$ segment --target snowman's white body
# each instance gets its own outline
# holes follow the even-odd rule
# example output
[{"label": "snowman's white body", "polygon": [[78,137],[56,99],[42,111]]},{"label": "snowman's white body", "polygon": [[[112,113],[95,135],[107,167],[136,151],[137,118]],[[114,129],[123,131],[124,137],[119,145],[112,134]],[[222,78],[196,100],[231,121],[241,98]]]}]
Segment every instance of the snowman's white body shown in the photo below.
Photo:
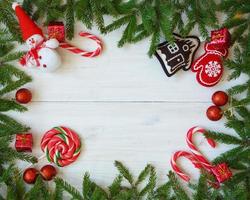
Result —
[{"label": "snowman's white body", "polygon": [[41,35],[37,34],[36,34],[27,39],[26,42],[30,50],[37,48],[37,46],[42,44],[42,48],[38,48],[37,52],[38,56],[38,57],[37,61],[33,56],[26,57],[25,64],[26,67],[31,68],[36,68],[41,70],[47,72],[55,71],[61,64],[61,58],[55,49],[59,46],[59,42],[55,39],[51,39],[46,41],[44,41],[44,39]]}]

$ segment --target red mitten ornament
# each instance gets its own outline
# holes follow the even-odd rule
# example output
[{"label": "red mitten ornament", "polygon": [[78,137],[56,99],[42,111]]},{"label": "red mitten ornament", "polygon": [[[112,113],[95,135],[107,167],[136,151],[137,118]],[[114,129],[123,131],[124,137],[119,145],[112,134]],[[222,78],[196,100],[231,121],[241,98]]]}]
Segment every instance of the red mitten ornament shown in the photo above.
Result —
[{"label": "red mitten ornament", "polygon": [[196,76],[197,81],[202,85],[206,87],[211,87],[217,84],[220,80],[223,74],[223,65],[222,58],[227,56],[228,52],[227,49],[215,49],[210,43],[206,43],[205,46],[205,54],[204,54],[193,63],[192,67],[192,71],[197,73]]}]

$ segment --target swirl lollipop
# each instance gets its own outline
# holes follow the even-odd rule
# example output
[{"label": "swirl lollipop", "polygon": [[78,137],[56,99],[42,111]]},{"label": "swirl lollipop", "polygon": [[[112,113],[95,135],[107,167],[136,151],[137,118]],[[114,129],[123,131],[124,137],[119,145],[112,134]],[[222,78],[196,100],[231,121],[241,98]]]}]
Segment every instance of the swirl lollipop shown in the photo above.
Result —
[{"label": "swirl lollipop", "polygon": [[76,133],[70,129],[62,126],[58,126],[60,127],[55,127],[47,132],[46,132],[41,141],[41,147],[42,151],[46,153],[46,156],[49,162],[53,162],[60,167],[63,167],[68,165],[75,161],[78,157],[80,155],[81,145],[80,139]]}]

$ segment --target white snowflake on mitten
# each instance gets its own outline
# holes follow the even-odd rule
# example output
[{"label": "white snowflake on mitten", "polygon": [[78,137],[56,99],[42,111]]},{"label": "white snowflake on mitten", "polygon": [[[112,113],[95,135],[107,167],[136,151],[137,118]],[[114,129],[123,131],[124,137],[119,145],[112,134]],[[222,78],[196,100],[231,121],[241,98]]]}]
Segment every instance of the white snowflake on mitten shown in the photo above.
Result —
[{"label": "white snowflake on mitten", "polygon": [[209,61],[208,64],[205,65],[205,73],[210,77],[217,77],[221,72],[222,67],[219,62],[215,61]]}]

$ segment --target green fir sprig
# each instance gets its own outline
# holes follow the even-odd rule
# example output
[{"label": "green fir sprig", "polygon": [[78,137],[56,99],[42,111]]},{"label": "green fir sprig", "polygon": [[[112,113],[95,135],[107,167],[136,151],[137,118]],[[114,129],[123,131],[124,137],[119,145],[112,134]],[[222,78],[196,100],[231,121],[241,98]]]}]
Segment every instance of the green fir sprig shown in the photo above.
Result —
[{"label": "green fir sprig", "polygon": [[[173,32],[179,33],[184,36],[189,34],[196,27],[203,37],[208,38],[209,34],[208,30],[212,28],[227,27],[232,34],[232,43],[234,54],[233,58],[225,60],[225,65],[230,71],[229,81],[244,76],[248,78],[244,83],[235,85],[228,90],[231,99],[229,107],[224,114],[227,120],[226,125],[232,132],[223,133],[214,131],[208,131],[206,136],[226,145],[234,145],[231,149],[223,153],[213,160],[214,165],[225,161],[234,172],[233,177],[218,189],[214,189],[208,182],[209,176],[202,171],[199,180],[196,184],[184,187],[175,174],[170,170],[166,182],[161,185],[157,185],[157,178],[155,168],[148,164],[136,178],[119,160],[115,162],[118,174],[109,187],[103,188],[91,180],[88,172],[83,176],[82,191],[78,190],[61,178],[55,178],[55,190],[51,188],[39,177],[34,185],[29,190],[25,187],[21,173],[13,163],[18,158],[32,163],[36,163],[36,158],[28,154],[16,152],[10,145],[16,133],[25,132],[30,129],[8,116],[8,111],[26,111],[26,108],[16,102],[12,99],[8,99],[6,95],[31,81],[31,77],[15,67],[15,63],[24,52],[14,52],[16,41],[21,42],[21,37],[16,19],[11,6],[12,0],[1,0],[0,5],[0,113],[0,190],[6,190],[6,194],[0,194],[0,199],[11,199],[15,200],[30,199],[51,199],[55,200],[64,198],[66,193],[74,199],[93,200],[97,199],[118,200],[139,200],[143,199],[162,200],[186,200],[190,199],[201,200],[233,200],[237,199],[244,200],[250,199],[250,113],[248,107],[250,100],[250,83],[249,79],[250,71],[249,65],[250,61],[250,35],[249,31],[250,19],[250,8],[248,0],[237,0],[215,1],[202,0],[198,1],[188,0],[108,0],[68,0],[64,1],[58,0],[23,0],[23,7],[38,23],[46,26],[51,22],[59,20],[65,21],[67,36],[71,40],[74,36],[75,23],[79,20],[90,30],[95,24],[103,34],[107,34],[121,28],[123,32],[118,43],[119,47],[146,39],[150,42],[148,54],[153,55],[157,46],[161,39],[173,41]],[[221,25],[216,12],[224,13],[226,18]],[[105,21],[106,15],[113,19],[109,25]],[[187,20],[183,19],[185,15]]]},{"label": "green fir sprig", "polygon": [[[169,41],[174,41],[173,32],[179,32],[185,35],[189,34],[197,25],[202,36],[208,38],[208,27],[218,27],[218,22],[215,11],[216,5],[214,0],[208,1],[204,0],[200,1],[194,1],[190,0],[186,1],[147,0],[140,1],[138,0],[120,1],[116,0],[69,0],[65,1],[55,0],[35,0],[31,2],[30,0],[24,0],[23,4],[28,13],[32,15],[34,20],[44,19],[43,24],[47,25],[51,22],[63,19],[66,25],[67,38],[72,39],[74,35],[74,25],[76,20],[80,20],[86,27],[91,29],[95,23],[102,33],[108,33],[117,29],[123,28],[124,30],[120,40],[118,42],[118,47],[121,47],[128,43],[136,43],[143,39],[150,37],[151,44],[148,53],[152,57],[161,37]],[[107,15],[113,17],[113,22],[110,24],[105,24],[104,17]],[[189,18],[187,23],[183,21],[183,14]],[[32,11],[33,6],[35,11]]]}]

